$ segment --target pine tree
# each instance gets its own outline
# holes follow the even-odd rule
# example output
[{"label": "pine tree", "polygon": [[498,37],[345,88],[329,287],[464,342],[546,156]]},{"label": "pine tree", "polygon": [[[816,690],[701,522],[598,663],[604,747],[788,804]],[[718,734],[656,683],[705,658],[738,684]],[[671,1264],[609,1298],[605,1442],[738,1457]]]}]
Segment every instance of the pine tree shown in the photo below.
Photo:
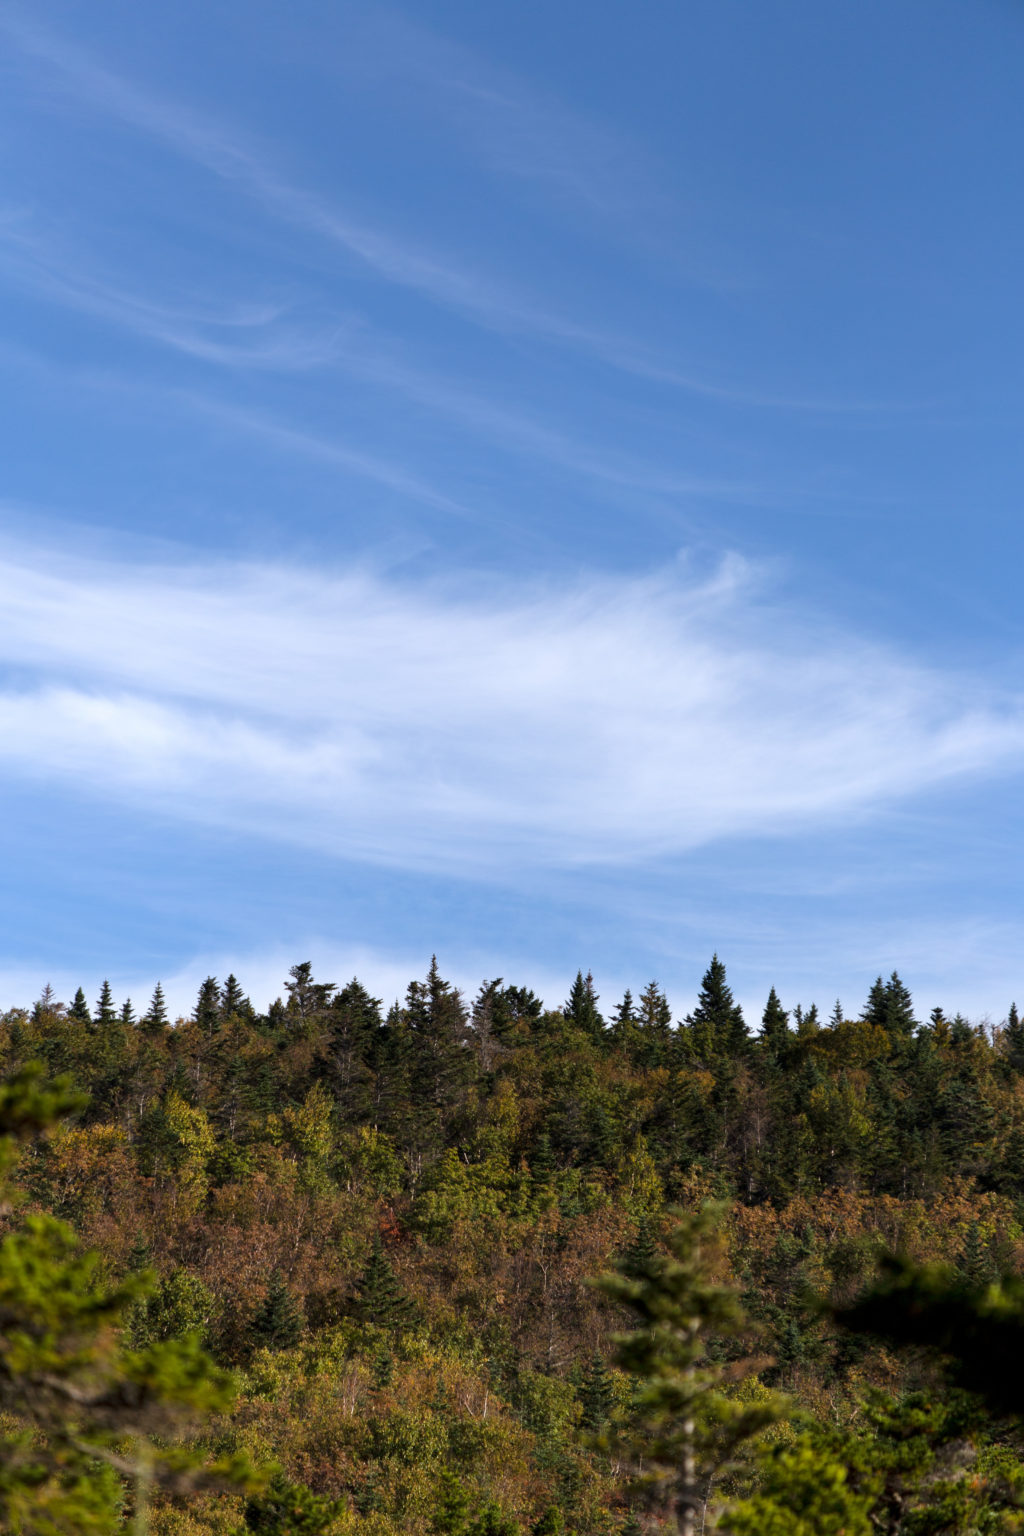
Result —
[{"label": "pine tree", "polygon": [[584,1373],[579,1392],[582,1409],[581,1424],[584,1430],[594,1435],[600,1435],[611,1419],[615,1396],[613,1379],[601,1355],[596,1351]]},{"label": "pine tree", "polygon": [[100,996],[97,1002],[95,1020],[98,1025],[109,1025],[117,1021],[117,1012],[114,1006],[111,986],[109,981],[105,979],[102,984]]},{"label": "pine tree", "polygon": [[483,1072],[490,1072],[503,1053],[503,1037],[507,1032],[507,1024],[501,991],[502,977],[483,982],[472,1007],[471,1018],[472,1038]]},{"label": "pine tree", "polygon": [[835,1002],[831,1013],[829,1017],[829,1024],[830,1028],[835,1029],[841,1026],[844,1022],[844,1016],[841,1002],[838,997]]},{"label": "pine tree", "polygon": [[619,1272],[632,1279],[638,1279],[650,1272],[658,1258],[659,1251],[649,1219],[645,1216],[638,1221],[635,1233],[629,1244],[623,1249],[616,1266]]},{"label": "pine tree", "polygon": [[287,1011],[289,1018],[306,1022],[329,1007],[332,995],[336,990],[335,983],[319,983],[313,980],[311,962],[306,961],[291,967],[285,986],[288,994]]},{"label": "pine tree", "polygon": [[244,993],[236,977],[233,973],[228,976],[220,994],[219,1009],[221,1017],[225,1022],[236,1016],[250,1017],[252,1013],[252,1005]]},{"label": "pine tree", "polygon": [[339,990],[332,1001],[327,1019],[327,1032],[322,1050],[327,1064],[326,1079],[342,1113],[353,1118],[369,1117],[373,1109],[375,1068],[382,1029],[381,1000],[371,996],[354,977],[347,985]]},{"label": "pine tree", "polygon": [[143,1026],[149,1033],[160,1034],[169,1022],[162,985],[157,981],[149,1007],[142,1021]]},{"label": "pine tree", "polygon": [[134,1027],[137,1022],[130,997],[127,997],[120,1011],[120,1022],[127,1027]]},{"label": "pine tree", "polygon": [[385,1254],[379,1232],[377,1233],[366,1265],[356,1285],[355,1310],[363,1321],[380,1327],[395,1328],[407,1325],[412,1321],[415,1313],[414,1305],[404,1292]]},{"label": "pine tree", "polygon": [[773,985],[762,1016],[761,1040],[768,1058],[773,1062],[779,1061],[784,1055],[791,1039],[788,1023],[789,1014],[783,1008]]},{"label": "pine tree", "polygon": [[391,1386],[394,1375],[394,1355],[386,1348],[382,1348],[373,1357],[371,1364],[371,1384],[374,1391],[382,1391]]},{"label": "pine tree", "polygon": [[1005,1061],[1011,1072],[1016,1073],[1024,1072],[1024,1025],[1019,1016],[1015,1002],[1011,1004],[1002,1040]]},{"label": "pine tree", "polygon": [[207,976],[200,986],[192,1019],[204,1034],[212,1035],[218,1032],[221,1024],[221,997],[219,985],[216,976]]},{"label": "pine tree", "polygon": [[557,1165],[553,1152],[549,1133],[545,1131],[538,1136],[536,1146],[530,1161],[531,1182],[536,1190],[551,1187],[557,1173]]},{"label": "pine tree", "polygon": [[475,1067],[467,1015],[461,993],[440,976],[437,959],[434,955],[425,983],[411,982],[408,989],[403,1016],[409,1053],[409,1092],[417,1131],[426,1144],[439,1142],[453,1114],[464,1103],[465,1091]]},{"label": "pine tree", "polygon": [[967,1284],[980,1289],[996,1277],[996,1266],[992,1263],[986,1243],[982,1236],[977,1220],[970,1223],[966,1231],[960,1258],[957,1267]]},{"label": "pine tree", "polygon": [[621,1268],[597,1282],[603,1293],[635,1312],[636,1328],[617,1337],[616,1364],[640,1379],[632,1425],[620,1438],[623,1445],[644,1468],[644,1481],[649,1493],[683,1536],[695,1536],[698,1512],[707,1499],[712,1479],[732,1463],[738,1447],[778,1416],[781,1406],[769,1394],[756,1404],[745,1404],[722,1390],[743,1371],[722,1366],[708,1351],[709,1336],[741,1335],[748,1325],[736,1293],[712,1280],[723,1261],[720,1209],[708,1207],[682,1215],[668,1239],[668,1255],[657,1254],[641,1273],[628,1275]]},{"label": "pine tree", "polygon": [[914,1016],[911,996],[895,970],[886,984],[879,975],[872,986],[860,1019],[884,1030],[897,1048],[908,1043],[917,1027],[917,1022]]},{"label": "pine tree", "polygon": [[596,992],[592,973],[588,972],[586,978],[579,970],[569,996],[562,1010],[564,1017],[576,1027],[582,1030],[593,1038],[599,1040],[603,1038],[604,1030],[604,1021],[597,1008],[599,998]]},{"label": "pine tree", "polygon": [[91,1025],[92,1019],[83,989],[79,987],[76,992],[68,1016],[85,1025]]},{"label": "pine tree", "polygon": [[255,1348],[263,1347],[273,1350],[290,1348],[297,1344],[303,1330],[303,1319],[294,1298],[282,1278],[279,1271],[275,1270],[270,1279],[265,1299],[253,1317],[249,1329],[250,1340]]},{"label": "pine tree", "polygon": [[705,1066],[711,1066],[725,1059],[736,1059],[747,1054],[749,1040],[741,1007],[736,1003],[726,979],[725,967],[716,952],[703,978],[696,1007],[686,1020],[686,1040],[692,1054]]},{"label": "pine tree", "polygon": [[891,1036],[897,1041],[908,1042],[918,1027],[914,1015],[911,994],[894,970],[885,988],[886,1000],[886,1026]]},{"label": "pine tree", "polygon": [[671,1044],[672,1026],[672,1014],[668,1000],[656,981],[652,979],[645,987],[641,993],[637,1010],[637,1028],[640,1038],[639,1065],[650,1068],[656,1068],[665,1062]]},{"label": "pine tree", "polygon": [[[627,1032],[628,1027],[636,1022],[637,1016],[631,991],[627,987],[621,1001],[613,1011],[611,1028],[613,1035]],[[578,981],[582,979],[581,973],[578,973]]]}]

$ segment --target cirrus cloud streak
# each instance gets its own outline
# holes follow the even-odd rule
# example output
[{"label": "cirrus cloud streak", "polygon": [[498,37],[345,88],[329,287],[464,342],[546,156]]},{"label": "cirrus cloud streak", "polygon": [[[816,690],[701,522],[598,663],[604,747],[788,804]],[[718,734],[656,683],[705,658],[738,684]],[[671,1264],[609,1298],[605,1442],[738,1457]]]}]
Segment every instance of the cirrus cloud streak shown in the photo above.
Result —
[{"label": "cirrus cloud streak", "polygon": [[0,772],[117,799],[139,809],[287,840],[342,857],[479,874],[655,860],[731,835],[778,835],[856,815],[954,779],[1017,768],[1024,757],[1023,701],[921,665],[857,636],[804,619],[771,602],[755,570],[730,558],[711,579],[697,579],[685,565],[648,577],[581,576],[571,584],[504,582],[484,573],[465,573],[459,582],[416,581],[364,567],[330,573],[224,561],[197,565],[71,558],[59,566],[43,551],[10,548],[1,555]]}]

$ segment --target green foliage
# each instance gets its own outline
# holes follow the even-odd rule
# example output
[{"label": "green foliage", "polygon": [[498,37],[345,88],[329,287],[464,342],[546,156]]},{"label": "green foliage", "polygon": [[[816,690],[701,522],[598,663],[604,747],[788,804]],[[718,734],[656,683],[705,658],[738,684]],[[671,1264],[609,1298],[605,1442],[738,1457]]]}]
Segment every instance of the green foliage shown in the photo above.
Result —
[{"label": "green foliage", "polygon": [[[245,1461],[228,1458],[215,1463],[176,1444],[178,1434],[198,1418],[228,1409],[233,1401],[233,1383],[199,1351],[194,1338],[154,1342],[135,1350],[125,1348],[120,1332],[153,1283],[149,1274],[132,1275],[117,1285],[105,1281],[100,1255],[83,1250],[73,1230],[47,1215],[29,1215],[0,1241],[0,1525],[11,1531],[114,1531],[124,1502],[122,1476],[131,1479],[135,1504],[139,1507],[154,1476],[184,1486],[197,1480],[245,1478]],[[58,1114],[82,1102],[62,1084],[47,1085],[32,1065],[0,1087],[0,1127],[3,1131],[3,1165],[11,1167],[16,1139],[45,1130]],[[16,1190],[4,1190],[9,1203]]]},{"label": "green foliage", "polygon": [[404,1292],[386,1255],[379,1232],[375,1236],[366,1265],[358,1281],[354,1306],[357,1314],[363,1321],[385,1328],[398,1328],[411,1322],[416,1314],[414,1305]]},{"label": "green foliage", "polygon": [[754,1368],[751,1362],[734,1362],[728,1370],[711,1354],[715,1340],[742,1335],[749,1326],[735,1290],[719,1282],[714,1271],[722,1265],[721,1208],[707,1205],[695,1213],[680,1213],[667,1239],[668,1252],[603,1277],[599,1283],[602,1292],[634,1313],[636,1328],[616,1338],[616,1362],[638,1379],[632,1422],[619,1439],[645,1471],[637,1476],[652,1502],[685,1530],[691,1529],[705,1499],[710,1479],[730,1466],[739,1448],[781,1414],[782,1404],[766,1393],[760,1401],[745,1401],[726,1391],[727,1382],[740,1380]]},{"label": "green foliage", "polygon": [[1024,1280],[1011,1274],[985,1286],[970,1282],[946,1264],[918,1265],[905,1258],[889,1256],[884,1262],[882,1278],[853,1304],[836,1310],[836,1320],[845,1328],[888,1340],[895,1345],[931,1348],[944,1358],[951,1378],[961,1387],[982,1397],[996,1413],[1024,1414]]},{"label": "green foliage", "polygon": [[279,1271],[275,1270],[271,1277],[264,1300],[252,1319],[249,1329],[250,1340],[254,1348],[283,1349],[291,1348],[298,1343],[303,1331],[303,1319],[295,1300],[285,1283]]},{"label": "green foliage", "polygon": [[[154,1536],[230,1536],[243,1505],[202,1491],[241,1454],[280,1465],[286,1495],[261,1518],[323,1519],[342,1536],[422,1536],[438,1518],[477,1535],[514,1525],[550,1536],[654,1532],[658,1520],[770,1532],[898,1531],[901,1536],[992,1536],[1009,1522],[1022,1477],[1016,1399],[1024,1242],[1024,1034],[1016,1008],[996,1031],[935,1011],[920,1025],[899,975],[877,982],[860,1019],[782,1006],[773,990],[757,1038],[749,1036],[717,955],[683,1026],[655,981],[626,994],[605,1029],[592,977],[579,973],[563,1013],[500,977],[483,982],[470,1010],[435,963],[388,1012],[355,979],[340,989],[295,965],[276,1004],[258,1012],[235,977],[205,982],[194,1015],[171,1026],[160,988],[139,1024],[105,992],[93,1018],[84,997],[65,1007],[48,988],[31,1008],[0,1013],[4,1282],[14,1311],[28,1307],[31,1275],[66,1276],[54,1295],[57,1358],[85,1351],[68,1378],[84,1401],[41,1388],[0,1414],[0,1435],[12,1436],[0,1474],[0,1525],[25,1531],[110,1530],[131,1520],[152,1461]],[[864,1299],[855,1331],[844,1324],[883,1247],[905,1250],[917,1288],[886,1275]],[[243,1398],[232,1407],[202,1341],[243,1368]],[[767,1384],[785,1387],[801,1410],[791,1425],[763,1425],[777,1407]],[[992,1410],[962,1408],[958,1382],[987,1393]],[[666,1199],[692,1213],[667,1244]],[[610,1295],[586,1285],[619,1257]],[[642,1457],[652,1509],[629,1489]],[[728,1214],[694,1216],[709,1197],[729,1200]],[[445,1514],[445,1467],[463,1490]],[[623,1332],[611,1371],[607,1332]],[[74,1123],[40,1140],[61,1115]],[[761,1331],[749,1342],[743,1309]],[[0,1330],[0,1357],[17,1334]]]},{"label": "green foliage", "polygon": [[256,1536],[327,1536],[336,1526],[344,1507],[338,1502],[318,1496],[303,1484],[291,1482],[278,1472],[271,1480],[267,1488],[247,1501],[244,1512],[245,1527]]}]

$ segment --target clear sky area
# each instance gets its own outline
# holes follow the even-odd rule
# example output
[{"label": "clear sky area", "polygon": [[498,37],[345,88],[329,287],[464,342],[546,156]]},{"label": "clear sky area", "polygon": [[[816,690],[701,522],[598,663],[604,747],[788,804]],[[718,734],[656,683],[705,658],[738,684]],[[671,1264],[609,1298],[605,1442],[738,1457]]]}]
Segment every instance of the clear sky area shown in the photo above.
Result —
[{"label": "clear sky area", "polygon": [[467,989],[500,974],[560,1005],[578,968],[592,969],[603,1006],[656,977],[681,1016],[714,949],[746,1007],[757,1014],[772,983],[786,1004],[859,1011],[874,975],[899,968],[923,1017],[934,1005],[997,1021],[1024,992],[1022,569],[1024,562],[1024,6],[1005,0],[695,0],[641,7],[582,0],[366,5],[269,0],[35,0],[0,7],[0,1007],[103,980],[143,1004],[157,979],[182,1009],[205,974],[234,972],[263,1005],[299,959],[327,980],[359,979],[389,1002],[431,959]]}]

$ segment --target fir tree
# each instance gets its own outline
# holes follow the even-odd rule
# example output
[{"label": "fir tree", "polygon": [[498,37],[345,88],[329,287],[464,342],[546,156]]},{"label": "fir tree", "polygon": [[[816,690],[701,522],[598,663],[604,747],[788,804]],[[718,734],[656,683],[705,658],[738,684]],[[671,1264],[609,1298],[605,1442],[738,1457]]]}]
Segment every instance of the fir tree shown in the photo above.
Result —
[{"label": "fir tree", "polygon": [[127,996],[120,1012],[120,1022],[127,1027],[134,1027],[137,1022],[132,1004],[131,998]]},{"label": "fir tree", "polygon": [[777,1061],[784,1055],[790,1040],[790,1034],[788,1026],[788,1013],[783,1008],[773,985],[762,1016],[761,1041],[770,1060]]},{"label": "fir tree", "polygon": [[143,1028],[152,1033],[160,1033],[169,1022],[162,985],[157,982],[147,1011],[142,1020]]},{"label": "fir tree", "polygon": [[844,1022],[844,1016],[841,1002],[838,997],[835,1002],[831,1013],[829,1017],[829,1026],[833,1029],[839,1028]]},{"label": "fir tree", "polygon": [[501,990],[502,977],[482,983],[471,1012],[472,1036],[482,1070],[489,1073],[503,1053],[503,1037],[507,1032],[507,1023]]},{"label": "fir tree", "polygon": [[1019,1016],[1015,1002],[1011,1004],[1002,1040],[1004,1058],[1011,1072],[1016,1073],[1024,1072],[1024,1025]]},{"label": "fir tree", "polygon": [[460,1106],[474,1067],[467,1013],[460,992],[440,976],[437,960],[434,955],[425,983],[412,982],[408,988],[403,1021],[406,1029],[409,1052],[409,1086],[417,1131],[427,1143],[439,1140],[453,1113]]},{"label": "fir tree", "polygon": [[682,1217],[668,1239],[668,1255],[658,1255],[642,1272],[629,1276],[620,1269],[599,1281],[600,1290],[635,1313],[635,1330],[617,1337],[617,1364],[640,1380],[632,1424],[622,1443],[644,1467],[645,1485],[682,1536],[695,1536],[699,1511],[706,1503],[712,1479],[731,1463],[738,1447],[779,1415],[780,1407],[769,1393],[755,1404],[732,1398],[724,1389],[731,1374],[708,1349],[709,1338],[741,1334],[748,1325],[737,1295],[711,1278],[724,1260],[719,1209],[707,1207]]},{"label": "fir tree", "polygon": [[597,1008],[599,997],[595,990],[592,973],[588,972],[585,978],[579,970],[569,996],[562,1010],[564,1017],[575,1026],[599,1041],[604,1035],[604,1021]]},{"label": "fir tree", "polygon": [[696,1007],[686,1020],[686,1041],[693,1055],[707,1067],[724,1059],[735,1059],[747,1053],[749,1039],[741,1008],[735,1001],[726,979],[725,967],[715,953],[703,978]]},{"label": "fir tree", "polygon": [[394,1355],[386,1348],[382,1348],[373,1357],[371,1364],[371,1384],[374,1391],[382,1391],[391,1386],[394,1375]]},{"label": "fir tree", "polygon": [[236,1016],[252,1016],[252,1006],[233,973],[228,976],[221,991],[219,1001],[219,1010],[222,1020],[227,1021]]},{"label": "fir tree", "polygon": [[549,1133],[545,1131],[539,1135],[530,1163],[531,1180],[535,1189],[547,1188],[552,1184],[557,1173],[557,1165],[553,1152]]},{"label": "fir tree", "polygon": [[592,1435],[599,1435],[611,1418],[614,1402],[614,1389],[613,1378],[600,1354],[595,1352],[584,1373],[579,1392],[582,1409],[581,1426]]},{"label": "fir tree", "polygon": [[204,1034],[211,1035],[217,1032],[221,1026],[220,989],[216,976],[207,976],[200,986],[193,1015],[194,1022]]},{"label": "fir tree", "polygon": [[380,1233],[376,1233],[366,1266],[357,1283],[355,1305],[356,1314],[364,1321],[381,1327],[394,1328],[406,1325],[413,1320],[415,1306],[405,1294],[384,1251]]},{"label": "fir tree", "polygon": [[[613,1036],[627,1033],[628,1027],[636,1022],[637,1016],[631,991],[627,988],[620,1003],[615,1008],[612,1015],[612,1030]],[[578,973],[578,980],[582,980],[581,973]]]},{"label": "fir tree", "polygon": [[291,967],[285,986],[288,994],[287,1011],[290,1018],[306,1022],[329,1007],[332,995],[336,990],[335,983],[318,983],[313,979],[311,962],[306,961]]},{"label": "fir tree", "polygon": [[914,1017],[911,995],[895,970],[886,984],[879,975],[872,986],[860,1019],[884,1030],[897,1047],[908,1043],[918,1025]]},{"label": "fir tree", "polygon": [[263,1347],[273,1350],[290,1348],[297,1344],[303,1330],[303,1319],[294,1298],[276,1269],[272,1274],[264,1301],[253,1317],[249,1329],[250,1340],[255,1348]]},{"label": "fir tree", "polygon": [[91,1025],[92,1019],[83,989],[79,987],[76,991],[68,1016],[85,1025]]},{"label": "fir tree", "polygon": [[630,1278],[637,1279],[651,1272],[658,1258],[659,1251],[649,1219],[645,1216],[638,1221],[636,1230],[630,1242],[622,1251],[617,1264],[617,1270]]},{"label": "fir tree", "polygon": [[102,984],[100,996],[97,1002],[96,1009],[95,1022],[101,1026],[113,1024],[117,1019],[117,1012],[114,1006],[111,986],[106,978]]},{"label": "fir tree", "polygon": [[327,1065],[327,1080],[341,1111],[350,1116],[368,1115],[372,1110],[374,1089],[374,1066],[382,1029],[381,1000],[371,996],[354,977],[333,999],[327,1018],[327,1030],[323,1050]]},{"label": "fir tree", "polygon": [[656,1068],[664,1063],[671,1043],[672,1015],[668,1000],[656,981],[652,979],[642,991],[638,1004],[636,1026],[640,1037],[639,1064],[649,1068]]}]

